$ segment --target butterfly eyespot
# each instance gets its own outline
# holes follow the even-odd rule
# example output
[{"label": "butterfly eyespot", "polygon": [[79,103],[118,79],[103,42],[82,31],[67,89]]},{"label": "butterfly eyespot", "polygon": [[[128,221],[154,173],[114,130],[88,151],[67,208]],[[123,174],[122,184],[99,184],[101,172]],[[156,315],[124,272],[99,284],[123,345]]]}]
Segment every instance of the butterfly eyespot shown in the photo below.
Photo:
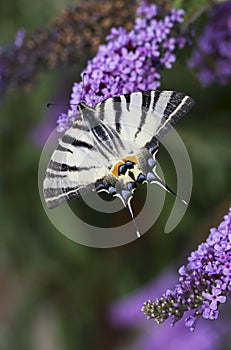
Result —
[{"label": "butterfly eyespot", "polygon": [[153,172],[148,172],[147,176],[147,180],[148,182],[152,182],[152,181],[156,180],[156,177]]},{"label": "butterfly eyespot", "polygon": [[146,177],[141,173],[140,173],[137,178],[137,182],[139,183],[143,183],[146,179]]},{"label": "butterfly eyespot", "polygon": [[116,190],[114,186],[109,186],[108,189],[109,194],[111,194],[112,195],[116,193]]},{"label": "butterfly eyespot", "polygon": [[152,169],[155,164],[156,163],[154,159],[153,158],[149,158],[148,160],[148,164]]},{"label": "butterfly eyespot", "polygon": [[95,187],[97,192],[105,189],[106,188],[104,184],[102,183],[99,183],[95,184]]},{"label": "butterfly eyespot", "polygon": [[124,175],[126,173],[127,169],[127,165],[124,163],[125,164],[121,164],[118,168],[118,175]]},{"label": "butterfly eyespot", "polygon": [[134,182],[130,182],[126,184],[128,185],[127,186],[128,190],[130,190],[130,191],[136,188],[136,183]]},{"label": "butterfly eyespot", "polygon": [[122,199],[123,197],[125,201],[129,201],[128,200],[132,195],[131,191],[126,190],[122,190],[121,193]]},{"label": "butterfly eyespot", "polygon": [[134,162],[130,161],[126,161],[125,163],[128,169],[130,169],[134,168]]},{"label": "butterfly eyespot", "polygon": [[149,153],[153,155],[156,150],[157,150],[159,146],[157,144],[156,146],[149,148]]}]

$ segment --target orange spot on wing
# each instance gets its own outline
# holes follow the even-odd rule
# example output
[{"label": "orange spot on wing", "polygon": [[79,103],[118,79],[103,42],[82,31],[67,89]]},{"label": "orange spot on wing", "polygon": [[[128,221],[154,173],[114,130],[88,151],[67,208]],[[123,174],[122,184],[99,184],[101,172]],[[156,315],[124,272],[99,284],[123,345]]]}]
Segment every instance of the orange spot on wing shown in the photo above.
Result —
[{"label": "orange spot on wing", "polygon": [[138,162],[138,160],[136,156],[135,155],[132,155],[128,156],[122,160],[125,162],[127,161],[131,161],[135,163],[136,165]]},{"label": "orange spot on wing", "polygon": [[123,163],[124,162],[121,161],[117,162],[114,166],[111,171],[112,173],[115,177],[119,177],[118,170],[119,166],[123,164]]},{"label": "orange spot on wing", "polygon": [[121,161],[118,161],[114,166],[111,171],[112,173],[115,177],[119,177],[118,170],[119,166],[123,164],[127,161],[131,161],[135,163],[136,165],[138,162],[138,160],[136,156],[134,155],[130,155],[128,156]]}]

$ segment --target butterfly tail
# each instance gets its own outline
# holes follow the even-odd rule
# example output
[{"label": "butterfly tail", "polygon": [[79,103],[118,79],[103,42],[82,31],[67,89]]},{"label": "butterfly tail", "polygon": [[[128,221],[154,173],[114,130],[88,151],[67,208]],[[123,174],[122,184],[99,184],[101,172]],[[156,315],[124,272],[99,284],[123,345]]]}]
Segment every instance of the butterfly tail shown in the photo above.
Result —
[{"label": "butterfly tail", "polygon": [[122,202],[124,206],[128,211],[133,223],[136,233],[137,237],[140,238],[141,236],[141,235],[137,226],[135,220],[131,204],[131,200],[133,196],[133,191],[131,190],[125,189],[118,192],[120,193],[116,193],[115,197],[119,197]]},{"label": "butterfly tail", "polygon": [[188,205],[188,203],[174,192],[163,180],[158,177],[157,177],[155,181],[154,182],[163,188],[168,192],[175,196],[177,198],[183,203],[186,205]]},{"label": "butterfly tail", "polygon": [[137,226],[135,220],[133,212],[131,205],[131,201],[130,200],[126,206],[126,210],[127,209],[131,217],[136,233],[137,237],[140,238],[141,236],[141,235]]}]

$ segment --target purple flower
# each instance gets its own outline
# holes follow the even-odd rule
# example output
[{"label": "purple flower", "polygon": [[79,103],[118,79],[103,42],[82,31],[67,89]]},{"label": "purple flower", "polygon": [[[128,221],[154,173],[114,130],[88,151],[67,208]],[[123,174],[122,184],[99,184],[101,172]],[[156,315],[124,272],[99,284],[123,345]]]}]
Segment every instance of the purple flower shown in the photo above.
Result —
[{"label": "purple flower", "polygon": [[26,33],[25,29],[20,29],[16,34],[15,43],[14,41],[14,46],[18,48],[22,47]]},{"label": "purple flower", "polygon": [[158,9],[156,5],[149,5],[148,7],[146,2],[141,2],[141,3],[138,9],[137,10],[137,15],[143,16],[150,19],[151,18],[156,16],[158,12]]},{"label": "purple flower", "polygon": [[228,213],[224,218],[224,221],[216,228],[211,229],[210,234],[205,242],[199,245],[198,249],[192,253],[188,258],[188,264],[181,267],[178,271],[180,275],[178,283],[173,290],[165,292],[161,298],[155,300],[154,302],[150,300],[144,304],[142,311],[150,318],[154,318],[159,323],[163,323],[167,318],[172,318],[172,324],[174,324],[182,318],[184,314],[190,310],[194,310],[193,314],[186,318],[186,326],[194,331],[195,325],[200,317],[213,320],[218,318],[220,304],[224,304],[230,295],[231,285],[231,207]]},{"label": "purple flower", "polygon": [[[203,305],[200,308],[200,312],[202,312],[202,315],[204,319],[211,319],[211,320],[219,318],[218,317],[218,311],[216,310],[211,309],[209,302],[205,301],[204,301]],[[191,331],[194,331],[196,325],[194,325],[194,329],[192,325],[190,328]],[[186,326],[188,326],[187,323],[188,322],[185,322]],[[197,317],[197,321],[199,318],[200,317]],[[195,316],[194,317],[196,320]]]},{"label": "purple flower", "polygon": [[172,68],[172,63],[174,63],[176,59],[175,55],[170,53],[171,52],[166,52],[163,58],[160,59],[160,62],[165,65],[166,68],[168,69]]},{"label": "purple flower", "polygon": [[179,23],[183,22],[183,17],[185,13],[184,10],[180,9],[181,10],[172,9],[171,13],[171,17],[172,21],[177,22],[181,22]]},{"label": "purple flower", "polygon": [[63,131],[70,126],[73,117],[77,112],[77,105],[83,98],[88,105],[94,105],[103,100],[116,95],[145,90],[154,90],[160,86],[160,80],[161,76],[159,72],[162,69],[170,69],[176,58],[176,50],[182,49],[187,41],[186,35],[182,33],[179,23],[183,21],[184,11],[173,9],[167,14],[156,5],[151,5],[142,1],[137,11],[137,16],[134,26],[130,32],[122,28],[112,28],[110,33],[106,38],[106,44],[99,46],[97,54],[93,59],[89,61],[85,70],[86,76],[83,89],[83,83],[74,83],[72,91],[70,103],[71,107],[65,116],[63,113],[58,119],[58,131]]},{"label": "purple flower", "polygon": [[[229,329],[228,325],[226,326],[224,319],[220,319],[216,324],[201,321],[200,326],[194,334],[186,331],[183,320],[179,321],[174,327],[170,327],[167,323],[161,327],[146,321],[143,317],[139,307],[142,300],[148,297],[153,290],[155,297],[165,290],[169,284],[174,283],[175,276],[173,272],[169,271],[161,273],[161,275],[140,289],[124,297],[113,304],[108,312],[107,317],[110,324],[115,328],[123,330],[123,334],[128,330],[132,331],[132,338],[125,338],[127,343],[123,343],[123,337],[121,337],[120,343],[120,348],[125,348],[128,350],[151,350],[155,349],[162,350],[182,350],[186,348],[189,350],[217,350],[221,348],[223,339]],[[187,320],[187,327],[194,329],[198,319],[191,315]],[[171,296],[171,290],[167,291]],[[117,349],[116,344],[114,349]]]},{"label": "purple flower", "polygon": [[226,297],[224,295],[220,295],[222,291],[221,292],[220,288],[213,287],[212,289],[212,293],[210,294],[211,293],[202,292],[202,296],[206,299],[211,301],[211,303],[209,305],[210,309],[213,310],[217,310],[218,306],[217,304],[220,303],[224,303],[226,301]]},{"label": "purple flower", "polygon": [[231,74],[231,1],[227,1],[223,3],[215,6],[213,10],[209,12],[209,17],[202,35],[198,41],[198,48],[193,53],[191,58],[188,63],[190,67],[196,70],[201,83],[207,86],[215,82],[222,84],[226,84]]}]

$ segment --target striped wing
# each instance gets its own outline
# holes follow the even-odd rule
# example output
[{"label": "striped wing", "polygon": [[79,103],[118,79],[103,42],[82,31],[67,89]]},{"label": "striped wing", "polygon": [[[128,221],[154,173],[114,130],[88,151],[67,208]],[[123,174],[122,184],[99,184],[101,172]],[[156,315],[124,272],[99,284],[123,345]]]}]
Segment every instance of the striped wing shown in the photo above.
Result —
[{"label": "striped wing", "polygon": [[97,117],[102,120],[107,124],[114,125],[114,127],[121,137],[130,141],[146,147],[150,147],[156,143],[156,139],[158,139],[168,132],[169,129],[173,126],[190,110],[194,103],[193,99],[181,92],[167,91],[145,91],[143,92],[137,92],[114,97],[101,102],[96,105]]},{"label": "striped wing", "polygon": [[[83,104],[78,106],[84,115],[83,120],[78,120],[68,129],[54,152],[48,165],[43,185],[45,201],[49,208],[53,208],[65,201],[78,197],[90,190],[98,191],[104,189],[113,195],[120,194],[124,204],[128,204],[133,195],[133,191],[130,187],[134,181],[141,182],[145,179],[149,182],[157,181],[156,175],[151,171],[156,163],[153,154],[158,148],[158,139],[162,136],[188,112],[193,105],[193,100],[183,93],[170,91],[144,91],[114,97],[97,104],[95,108],[89,107]],[[134,172],[134,180],[128,176],[123,175],[123,169],[120,174],[113,165],[115,159],[118,164],[128,161],[127,166],[131,166],[130,154],[135,159]]]},{"label": "striped wing", "polygon": [[102,177],[108,172],[108,168],[104,166],[107,162],[102,154],[98,152],[94,145],[90,131],[82,121],[78,120],[67,130],[55,151],[53,153],[47,168],[43,186],[45,200],[48,207],[53,208],[70,199],[76,198],[90,190],[94,190],[97,178]]}]

